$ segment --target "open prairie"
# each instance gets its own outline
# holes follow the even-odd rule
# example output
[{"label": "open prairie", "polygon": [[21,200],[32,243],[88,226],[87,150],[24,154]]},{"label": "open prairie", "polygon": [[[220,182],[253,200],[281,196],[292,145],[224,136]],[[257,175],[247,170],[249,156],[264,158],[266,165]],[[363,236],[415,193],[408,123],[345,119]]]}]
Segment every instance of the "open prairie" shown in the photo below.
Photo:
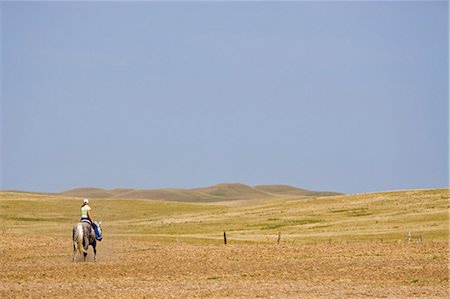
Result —
[{"label": "open prairie", "polygon": [[[209,203],[196,203],[116,198],[93,199],[91,205],[95,219],[104,221],[104,240],[98,243],[97,263],[93,261],[90,247],[87,263],[83,263],[80,256],[72,263],[72,226],[78,221],[81,198],[26,193],[0,192],[0,256],[2,267],[0,278],[0,297],[108,297],[163,298],[222,297],[331,298],[354,297],[449,298],[448,233],[449,189],[435,189],[318,197],[284,196]],[[223,245],[223,231],[227,231],[228,245]],[[406,240],[409,231],[411,238]]]}]

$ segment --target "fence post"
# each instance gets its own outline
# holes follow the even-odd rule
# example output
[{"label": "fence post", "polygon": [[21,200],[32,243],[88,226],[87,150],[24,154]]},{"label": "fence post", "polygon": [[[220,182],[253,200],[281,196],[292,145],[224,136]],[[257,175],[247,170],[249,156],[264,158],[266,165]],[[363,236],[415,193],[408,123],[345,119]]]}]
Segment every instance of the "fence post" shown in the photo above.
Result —
[{"label": "fence post", "polygon": [[411,240],[411,232],[409,229],[407,232],[405,241],[408,242],[412,241]]},{"label": "fence post", "polygon": [[227,245],[227,240],[226,231],[223,232],[224,240],[224,245]]},{"label": "fence post", "polygon": [[278,235],[277,244],[280,244],[281,236],[281,232],[279,232]]}]

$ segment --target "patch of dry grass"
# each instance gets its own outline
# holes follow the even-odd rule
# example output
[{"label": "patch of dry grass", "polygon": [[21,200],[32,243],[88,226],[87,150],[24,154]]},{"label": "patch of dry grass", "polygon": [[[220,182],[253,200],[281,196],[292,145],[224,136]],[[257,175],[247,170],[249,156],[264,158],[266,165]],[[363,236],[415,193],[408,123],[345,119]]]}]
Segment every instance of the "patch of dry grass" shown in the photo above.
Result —
[{"label": "patch of dry grass", "polygon": [[[281,197],[275,200],[259,199],[236,202],[232,205],[188,203],[129,199],[92,199],[92,205],[94,218],[103,220],[106,235],[110,237],[126,235],[130,237],[149,238],[172,241],[177,237],[187,242],[210,242],[214,244],[221,240],[223,231],[228,231],[231,241],[248,242],[270,242],[280,232],[282,236],[282,242],[312,243],[326,241],[330,238],[337,241],[361,241],[376,240],[393,241],[404,240],[407,231],[411,231],[414,238],[422,235],[425,240],[448,240],[448,189],[435,189],[349,195],[317,198]],[[48,195],[0,192],[0,224],[3,228],[14,232],[29,233],[40,232],[50,234],[67,234],[74,223],[78,221],[80,205],[79,199]]]}]

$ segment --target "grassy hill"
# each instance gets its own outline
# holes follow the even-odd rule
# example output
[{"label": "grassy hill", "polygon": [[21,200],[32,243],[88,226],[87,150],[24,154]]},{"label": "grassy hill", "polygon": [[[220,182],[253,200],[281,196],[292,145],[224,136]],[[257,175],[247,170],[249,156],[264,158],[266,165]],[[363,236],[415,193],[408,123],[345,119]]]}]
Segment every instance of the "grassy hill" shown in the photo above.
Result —
[{"label": "grassy hill", "polygon": [[253,187],[256,189],[261,190],[268,193],[276,195],[280,195],[285,196],[285,195],[304,196],[311,196],[315,197],[324,196],[329,196],[342,195],[342,193],[332,192],[324,192],[312,191],[304,189],[297,188],[287,185],[258,185]]},{"label": "grassy hill", "polygon": [[113,192],[106,190],[98,188],[75,188],[77,189],[73,189],[62,192],[60,195],[73,197],[94,198],[104,198],[113,197]]},{"label": "grassy hill", "polygon": [[276,198],[282,196],[294,196],[311,197],[339,195],[341,193],[325,192],[319,192],[302,189],[286,185],[261,185],[252,187],[247,185],[235,183],[225,183],[203,188],[185,189],[117,189],[107,190],[96,188],[79,188],[65,191],[56,195],[86,198],[122,198],[145,199],[174,201],[191,202],[215,202],[241,200],[256,199],[263,199]]},{"label": "grassy hill", "polygon": [[[448,231],[449,189],[432,189],[317,197],[287,196],[269,197],[265,200],[204,203],[194,203],[154,200],[106,198],[92,199],[92,205],[94,218],[103,220],[108,238],[149,238],[161,240],[172,240],[176,238],[188,242],[212,242],[220,243],[223,231],[227,231],[231,242],[273,242],[280,231],[285,242],[324,242],[331,238],[336,241],[393,240],[404,240],[407,231],[411,231],[414,238],[422,234],[425,240],[448,240]],[[0,192],[0,226],[21,233],[67,234],[73,224],[78,221],[81,199],[62,195],[53,195],[6,192]],[[225,188],[226,194],[222,187],[193,189],[196,193],[207,198],[214,197],[238,196],[234,193],[240,190],[247,192],[254,190],[244,186],[234,185],[235,189]],[[161,192],[159,196],[166,196],[171,190],[157,191],[153,194]],[[267,196],[264,190],[259,190],[258,196]],[[122,196],[136,191],[123,191]],[[174,191],[181,198],[184,193]]]}]

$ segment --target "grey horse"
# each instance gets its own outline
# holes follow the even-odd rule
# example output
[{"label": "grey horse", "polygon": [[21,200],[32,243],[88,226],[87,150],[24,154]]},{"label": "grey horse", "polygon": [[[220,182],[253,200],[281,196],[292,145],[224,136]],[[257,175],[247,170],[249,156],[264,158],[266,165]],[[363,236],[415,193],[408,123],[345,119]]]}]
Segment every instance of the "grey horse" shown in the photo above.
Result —
[{"label": "grey horse", "polygon": [[[72,261],[75,261],[75,258],[77,250],[84,255],[84,261],[86,261],[87,251],[90,244],[93,248],[94,254],[94,261],[96,261],[96,243],[95,233],[90,223],[85,222],[81,222],[74,225],[73,230],[73,240],[74,252]],[[101,221],[98,225],[95,221],[101,233]]]}]

